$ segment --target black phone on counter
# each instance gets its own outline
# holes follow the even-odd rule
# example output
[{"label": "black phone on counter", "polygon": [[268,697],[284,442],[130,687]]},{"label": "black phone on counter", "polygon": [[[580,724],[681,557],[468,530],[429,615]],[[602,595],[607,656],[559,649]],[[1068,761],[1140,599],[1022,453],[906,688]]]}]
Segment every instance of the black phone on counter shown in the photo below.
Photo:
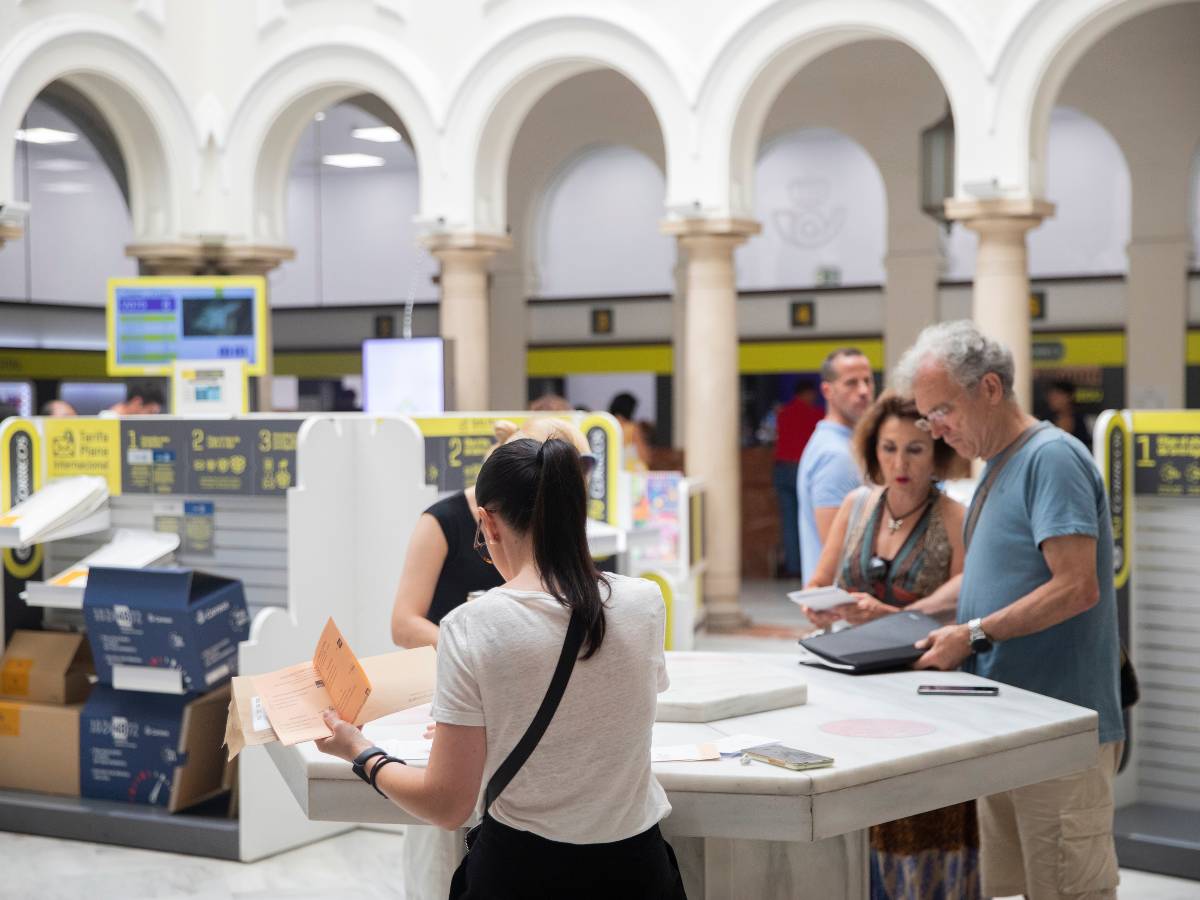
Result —
[{"label": "black phone on counter", "polygon": [[965,685],[919,685],[917,694],[924,695],[986,696],[998,696],[999,688],[995,686]]}]

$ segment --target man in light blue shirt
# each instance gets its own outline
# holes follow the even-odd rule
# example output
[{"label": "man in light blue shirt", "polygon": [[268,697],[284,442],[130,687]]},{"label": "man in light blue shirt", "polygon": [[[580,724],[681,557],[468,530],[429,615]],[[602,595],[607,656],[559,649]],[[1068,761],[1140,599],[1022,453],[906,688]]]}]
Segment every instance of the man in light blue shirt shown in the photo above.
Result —
[{"label": "man in light blue shirt", "polygon": [[850,440],[855,425],[874,399],[874,379],[869,361],[858,348],[848,347],[835,350],[826,357],[821,368],[821,391],[827,406],[826,416],[817,426],[801,457],[797,474],[797,493],[802,575],[804,583],[808,585],[817,566],[825,540],[838,510],[847,494],[862,483],[862,475],[851,451]]},{"label": "man in light blue shirt", "polygon": [[979,799],[982,891],[985,896],[1113,898],[1119,877],[1112,834],[1113,808],[1112,782],[1121,756],[1124,735],[1119,687],[1119,647],[1110,514],[1102,478],[1087,449],[1075,438],[1022,412],[1013,392],[1013,360],[1010,351],[966,321],[929,326],[900,362],[895,378],[901,390],[911,388],[925,427],[965,457],[988,461],[963,527],[967,550],[955,624],[938,630],[918,645],[927,648],[916,667],[967,671],[1097,711],[1099,722],[1099,761],[1082,772]]}]

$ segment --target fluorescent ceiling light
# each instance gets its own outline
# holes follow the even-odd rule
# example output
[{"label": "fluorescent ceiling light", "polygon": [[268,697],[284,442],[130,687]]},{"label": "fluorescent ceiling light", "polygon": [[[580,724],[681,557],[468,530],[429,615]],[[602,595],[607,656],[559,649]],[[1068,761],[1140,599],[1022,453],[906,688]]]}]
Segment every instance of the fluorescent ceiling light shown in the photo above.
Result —
[{"label": "fluorescent ceiling light", "polygon": [[386,163],[382,157],[358,153],[323,155],[322,162],[326,165],[343,168],[361,168],[382,166]]},{"label": "fluorescent ceiling light", "polygon": [[39,144],[56,144],[73,142],[78,140],[78,135],[74,133],[45,127],[36,127],[25,129],[17,129],[16,134],[16,140]]},{"label": "fluorescent ceiling light", "polygon": [[84,161],[65,158],[56,158],[40,161],[34,164],[35,169],[43,171],[62,173],[83,171],[89,168],[88,164]]},{"label": "fluorescent ceiling light", "polygon": [[92,191],[92,187],[88,184],[82,182],[64,181],[48,183],[42,186],[42,190],[47,192],[67,195],[88,193]]},{"label": "fluorescent ceiling light", "polygon": [[401,137],[398,131],[390,126],[379,126],[377,127],[362,127],[352,129],[351,133],[354,138],[379,143],[392,143],[401,141]]}]

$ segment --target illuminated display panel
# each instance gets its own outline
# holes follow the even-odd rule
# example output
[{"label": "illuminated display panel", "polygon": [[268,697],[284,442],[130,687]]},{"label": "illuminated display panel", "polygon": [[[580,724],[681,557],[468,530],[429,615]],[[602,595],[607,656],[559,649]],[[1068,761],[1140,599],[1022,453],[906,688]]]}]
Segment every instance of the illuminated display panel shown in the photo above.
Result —
[{"label": "illuminated display panel", "polygon": [[243,360],[250,375],[264,374],[265,280],[259,277],[236,277],[174,278],[110,279],[108,297],[108,372],[112,375],[167,375],[174,361]]}]

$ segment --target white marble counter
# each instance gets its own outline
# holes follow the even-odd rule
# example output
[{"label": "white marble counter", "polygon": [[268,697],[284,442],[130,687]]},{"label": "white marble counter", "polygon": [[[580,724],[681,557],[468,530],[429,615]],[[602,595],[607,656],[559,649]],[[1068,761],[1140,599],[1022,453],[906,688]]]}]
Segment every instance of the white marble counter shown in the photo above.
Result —
[{"label": "white marble counter", "polygon": [[[656,763],[653,770],[669,795],[674,810],[663,829],[673,835],[813,842],[878,823],[1079,770],[1093,764],[1097,754],[1097,718],[1094,712],[1005,685],[996,697],[918,696],[918,683],[990,683],[969,674],[905,672],[853,677],[807,666],[800,670],[808,683],[807,704],[700,724],[658,722],[654,727],[654,745],[696,743],[735,733],[756,733],[836,759],[833,768],[796,773],[760,763],[744,766],[738,760]],[[319,753],[311,743],[288,748],[271,744],[268,750],[309,818],[329,821],[412,822],[405,812],[365,788],[345,763]],[[848,737],[821,730],[832,722],[880,718],[915,723],[929,733],[911,737]],[[419,737],[421,723],[383,720],[367,727],[373,739]],[[753,655],[753,665],[774,667],[790,679],[800,667],[785,655]]]}]

